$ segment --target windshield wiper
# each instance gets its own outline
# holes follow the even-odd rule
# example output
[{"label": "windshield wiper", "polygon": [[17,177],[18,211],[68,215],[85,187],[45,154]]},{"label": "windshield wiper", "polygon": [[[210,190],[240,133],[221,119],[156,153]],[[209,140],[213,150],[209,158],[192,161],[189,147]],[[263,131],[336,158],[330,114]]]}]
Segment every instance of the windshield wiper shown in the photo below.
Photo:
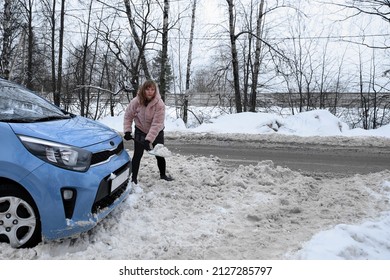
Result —
[{"label": "windshield wiper", "polygon": [[27,123],[42,122],[56,120],[68,119],[72,118],[72,115],[66,115],[62,116],[49,116],[38,118],[25,117],[15,118],[7,118],[1,119],[0,117],[0,122],[19,123]]},{"label": "windshield wiper", "polygon": [[15,123],[30,123],[34,121],[30,118],[13,118],[11,119],[0,119],[0,122]]},{"label": "windshield wiper", "polygon": [[50,116],[39,118],[29,120],[32,122],[42,122],[55,120],[70,119],[71,117],[72,116],[65,115],[63,116]]}]

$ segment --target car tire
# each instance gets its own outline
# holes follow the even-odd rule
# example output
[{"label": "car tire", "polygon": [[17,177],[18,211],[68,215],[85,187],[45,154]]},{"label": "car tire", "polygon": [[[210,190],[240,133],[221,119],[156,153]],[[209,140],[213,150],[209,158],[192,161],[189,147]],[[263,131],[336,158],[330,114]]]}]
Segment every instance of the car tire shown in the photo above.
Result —
[{"label": "car tire", "polygon": [[25,191],[16,185],[0,183],[0,242],[5,242],[10,244],[14,248],[31,248],[37,245],[42,240],[41,233],[41,224],[38,210],[31,196]]}]

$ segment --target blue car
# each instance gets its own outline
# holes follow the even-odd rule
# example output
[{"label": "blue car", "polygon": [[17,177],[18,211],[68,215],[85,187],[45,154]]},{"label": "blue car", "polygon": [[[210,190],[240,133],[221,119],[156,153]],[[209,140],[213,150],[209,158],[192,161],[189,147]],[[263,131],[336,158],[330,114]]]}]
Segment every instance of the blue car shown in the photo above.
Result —
[{"label": "blue car", "polygon": [[128,182],[131,171],[131,159],[125,149],[121,135],[101,123],[68,113],[23,87],[0,78],[0,242],[5,242],[16,248],[32,248],[42,241],[75,236],[92,228],[128,197],[130,190]]}]

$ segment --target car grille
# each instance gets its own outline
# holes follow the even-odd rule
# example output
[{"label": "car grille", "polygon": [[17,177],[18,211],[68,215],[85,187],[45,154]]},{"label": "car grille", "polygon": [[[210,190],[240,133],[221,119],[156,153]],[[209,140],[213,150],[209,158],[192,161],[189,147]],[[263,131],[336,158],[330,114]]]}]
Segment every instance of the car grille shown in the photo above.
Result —
[{"label": "car grille", "polygon": [[118,154],[120,154],[124,149],[124,147],[123,140],[115,149],[111,150],[107,150],[95,153],[92,155],[91,164],[91,165],[95,165],[106,161],[112,156]]}]

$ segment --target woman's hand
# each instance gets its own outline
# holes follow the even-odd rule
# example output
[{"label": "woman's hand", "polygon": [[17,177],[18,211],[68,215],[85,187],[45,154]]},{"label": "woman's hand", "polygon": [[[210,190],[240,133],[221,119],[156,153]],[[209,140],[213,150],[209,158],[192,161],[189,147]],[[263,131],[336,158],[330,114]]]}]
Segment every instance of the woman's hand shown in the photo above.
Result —
[{"label": "woman's hand", "polygon": [[132,134],[131,132],[125,132],[124,137],[124,139],[128,141],[132,139],[133,139]]},{"label": "woman's hand", "polygon": [[144,143],[144,149],[147,151],[149,151],[153,149],[153,147],[151,143],[147,140],[145,140]]}]

